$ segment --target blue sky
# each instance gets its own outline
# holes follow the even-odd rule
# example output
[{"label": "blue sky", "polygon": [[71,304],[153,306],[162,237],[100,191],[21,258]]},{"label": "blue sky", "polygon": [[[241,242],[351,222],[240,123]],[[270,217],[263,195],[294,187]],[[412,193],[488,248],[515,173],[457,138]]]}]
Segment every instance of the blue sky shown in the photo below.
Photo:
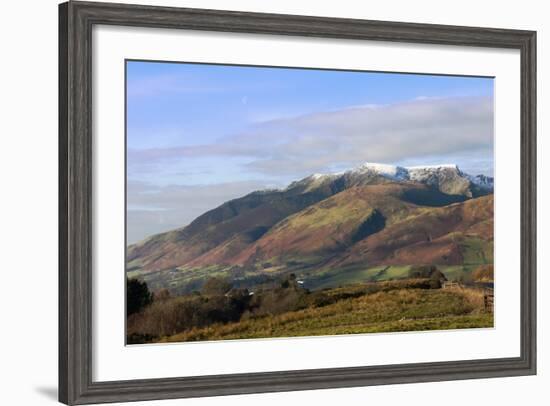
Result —
[{"label": "blue sky", "polygon": [[280,187],[313,173],[337,171],[351,168],[367,161],[409,165],[457,163],[465,172],[493,174],[493,79],[484,78],[360,72],[128,61],[127,65],[128,241],[132,243],[149,235],[185,225],[204,212],[226,201],[258,188]]}]

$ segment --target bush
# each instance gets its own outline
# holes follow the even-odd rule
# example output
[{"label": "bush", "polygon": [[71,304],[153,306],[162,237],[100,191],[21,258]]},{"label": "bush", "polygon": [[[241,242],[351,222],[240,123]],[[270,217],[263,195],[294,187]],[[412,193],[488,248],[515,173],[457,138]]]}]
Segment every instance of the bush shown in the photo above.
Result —
[{"label": "bush", "polygon": [[153,292],[153,301],[157,302],[158,301],[163,301],[168,300],[171,296],[170,292],[168,289],[164,288]]},{"label": "bush", "polygon": [[261,291],[254,295],[250,304],[250,308],[252,315],[257,316],[270,315],[274,315],[296,310],[306,307],[307,304],[305,299],[307,294],[305,290],[297,287],[293,285],[289,285],[289,281],[286,280],[281,283],[282,287]]},{"label": "bush", "polygon": [[476,282],[492,282],[494,279],[494,267],[491,263],[491,265],[484,265],[480,266],[474,270],[473,275],[472,274],[473,278]]},{"label": "bush", "polygon": [[248,306],[249,296],[240,294],[233,297],[222,295],[213,296],[191,295],[173,298],[154,303],[143,311],[135,314],[128,318],[127,329],[127,337],[132,338],[133,342],[138,341],[134,337],[149,336],[156,336],[161,337],[175,334],[179,332],[198,327],[204,327],[212,324],[238,321]]},{"label": "bush", "polygon": [[253,296],[246,288],[232,288],[226,280],[219,278],[210,278],[204,285],[200,294],[192,294],[176,297],[164,297],[161,292],[155,294],[160,298],[139,313],[132,314],[128,319],[127,328],[127,339],[129,343],[143,342],[151,337],[163,337],[197,328],[201,328],[215,324],[224,324],[241,320],[245,312],[250,317],[279,314],[304,308],[308,305],[306,299],[308,292],[299,286],[293,273],[283,278],[279,284],[272,288],[258,289]]},{"label": "bush", "polygon": [[201,292],[204,295],[223,295],[229,291],[232,287],[232,284],[230,282],[223,278],[216,277],[212,277],[207,280],[202,287]]}]

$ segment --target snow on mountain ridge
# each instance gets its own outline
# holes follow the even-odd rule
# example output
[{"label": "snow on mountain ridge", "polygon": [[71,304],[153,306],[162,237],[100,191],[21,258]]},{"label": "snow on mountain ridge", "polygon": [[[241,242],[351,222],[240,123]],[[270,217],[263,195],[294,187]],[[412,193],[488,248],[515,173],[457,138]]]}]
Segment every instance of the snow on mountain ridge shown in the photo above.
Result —
[{"label": "snow on mountain ridge", "polygon": [[392,179],[401,180],[406,180],[409,178],[407,169],[403,167],[394,165],[387,164],[373,163],[367,162],[355,169],[349,172],[357,172],[372,171],[378,174]]},{"label": "snow on mountain ridge", "polygon": [[460,182],[470,182],[475,185],[484,189],[493,189],[493,178],[483,175],[479,175],[473,176],[462,172],[456,164],[447,164],[416,166],[411,166],[407,167],[381,163],[365,162],[365,163],[353,169],[336,173],[315,173],[299,181],[291,183],[288,188],[301,184],[313,187],[326,181],[333,180],[342,176],[364,176],[375,175],[380,176],[397,181],[415,181],[432,185],[437,185],[441,182],[453,179]]},{"label": "snow on mountain ridge", "polygon": [[410,166],[406,167],[406,169],[411,170],[415,170],[424,169],[428,170],[437,169],[454,169],[459,170],[458,165],[454,164],[442,164],[438,165],[430,165]]},{"label": "snow on mountain ridge", "polygon": [[419,180],[437,173],[443,171],[451,170],[461,177],[463,174],[456,164],[445,164],[435,165],[413,166],[405,167],[394,165],[367,162],[357,168],[348,172],[358,172],[371,171],[388,178],[398,180]]},{"label": "snow on mountain ridge", "polygon": [[417,166],[402,166],[387,164],[366,162],[355,169],[350,170],[349,172],[359,172],[369,170],[376,172],[383,175],[403,177],[405,173],[410,175],[411,172],[420,172],[424,171],[429,172],[434,172],[440,170],[450,169],[462,173],[456,164],[421,165]]},{"label": "snow on mountain ridge", "polygon": [[479,186],[484,187],[491,187],[491,189],[494,185],[494,179],[493,177],[489,177],[485,175],[480,174],[475,176],[470,175],[466,175],[471,182]]}]

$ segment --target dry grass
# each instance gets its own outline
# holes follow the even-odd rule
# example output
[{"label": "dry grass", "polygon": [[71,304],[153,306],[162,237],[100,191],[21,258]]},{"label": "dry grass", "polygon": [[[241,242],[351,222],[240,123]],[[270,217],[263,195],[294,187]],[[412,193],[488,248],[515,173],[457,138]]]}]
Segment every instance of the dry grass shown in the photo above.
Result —
[{"label": "dry grass", "polygon": [[484,312],[484,290],[479,288],[459,287],[454,287],[445,290],[450,291],[462,296],[467,302],[471,304],[474,309],[473,312],[478,313]]},{"label": "dry grass", "polygon": [[164,337],[160,341],[171,342],[208,340],[327,335],[379,332],[452,329],[457,328],[489,327],[493,325],[492,314],[483,312],[483,298],[476,289],[438,290],[402,289],[385,292],[379,292],[358,297],[340,300],[333,304],[286,313],[281,315],[247,319],[236,323],[218,324],[202,328],[195,328],[172,336]]},{"label": "dry grass", "polygon": [[491,264],[487,265],[483,265],[478,267],[473,273],[473,279],[479,282],[493,282],[494,278],[494,266]]},{"label": "dry grass", "polygon": [[482,309],[484,305],[484,294],[483,290],[479,289],[465,288],[459,293],[461,294],[465,297],[467,301],[473,305],[476,309]]}]

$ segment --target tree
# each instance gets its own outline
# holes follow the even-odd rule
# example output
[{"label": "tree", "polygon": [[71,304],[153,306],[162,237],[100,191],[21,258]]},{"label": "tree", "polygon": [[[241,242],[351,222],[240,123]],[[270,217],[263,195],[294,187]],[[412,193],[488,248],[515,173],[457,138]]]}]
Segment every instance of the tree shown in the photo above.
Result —
[{"label": "tree", "polygon": [[294,287],[294,288],[298,287],[296,275],[293,273],[291,273],[285,276],[281,281],[281,285],[280,283],[281,288],[287,288]]},{"label": "tree", "polygon": [[445,275],[439,270],[436,268],[430,275],[430,284],[431,288],[437,289],[441,288],[443,284],[447,279]]},{"label": "tree", "polygon": [[148,288],[146,282],[135,279],[127,279],[127,287],[126,291],[127,295],[127,316],[136,313],[140,311],[145,307],[152,303],[153,297]]},{"label": "tree", "polygon": [[204,284],[201,290],[201,294],[209,296],[216,296],[223,295],[229,291],[232,287],[232,284],[224,278],[214,277],[210,277]]},{"label": "tree", "polygon": [[421,266],[413,266],[409,271],[409,278],[430,279],[430,286],[433,288],[440,288],[442,283],[447,280],[446,276],[434,265],[425,265]]},{"label": "tree", "polygon": [[433,273],[437,271],[437,267],[433,265],[421,265],[419,266],[415,266],[411,267],[408,273],[409,273],[409,278],[430,278]]}]

